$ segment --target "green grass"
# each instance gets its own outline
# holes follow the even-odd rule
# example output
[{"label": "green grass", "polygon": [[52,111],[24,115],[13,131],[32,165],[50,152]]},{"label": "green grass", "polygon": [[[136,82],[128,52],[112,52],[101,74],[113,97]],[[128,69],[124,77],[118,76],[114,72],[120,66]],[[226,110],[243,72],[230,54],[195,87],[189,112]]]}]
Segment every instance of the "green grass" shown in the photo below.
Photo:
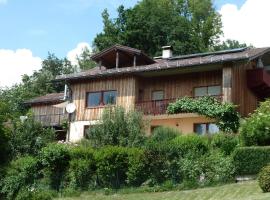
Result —
[{"label": "green grass", "polygon": [[166,200],[270,200],[270,193],[263,193],[258,186],[257,181],[250,181],[248,182],[234,184],[230,184],[221,186],[192,190],[163,192],[149,193],[148,192],[142,193],[133,193],[125,194],[121,193],[109,195],[107,196],[99,192],[99,193],[92,192],[90,193],[82,193],[79,197],[61,198],[57,200],[119,200],[161,200],[159,199]]}]

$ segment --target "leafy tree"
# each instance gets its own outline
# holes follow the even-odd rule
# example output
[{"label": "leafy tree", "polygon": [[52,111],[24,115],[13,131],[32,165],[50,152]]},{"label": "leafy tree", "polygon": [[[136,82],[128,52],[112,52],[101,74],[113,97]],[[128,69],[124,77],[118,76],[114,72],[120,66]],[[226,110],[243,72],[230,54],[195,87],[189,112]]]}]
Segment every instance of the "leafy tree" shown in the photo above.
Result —
[{"label": "leafy tree", "polygon": [[96,63],[90,58],[91,56],[91,52],[88,48],[84,48],[83,51],[80,56],[77,57],[77,59],[80,70],[87,70],[95,67],[96,65]]},{"label": "leafy tree", "polygon": [[140,49],[152,56],[160,55],[161,51],[161,46],[168,45],[172,45],[176,54],[185,54],[197,52],[202,52],[207,50],[216,43],[221,33],[221,23],[220,16],[215,10],[211,0],[142,0],[132,8],[126,9],[121,5],[118,9],[118,15],[115,19],[111,19],[107,10],[102,13],[103,23],[104,25],[103,32],[99,33],[94,40],[94,46],[98,51],[117,43]]},{"label": "leafy tree", "polygon": [[22,115],[26,113],[27,109],[23,103],[25,101],[34,97],[43,95],[54,92],[59,92],[63,91],[64,87],[64,83],[52,83],[52,80],[58,75],[71,73],[75,71],[75,67],[71,65],[71,63],[66,58],[62,59],[57,58],[54,54],[49,53],[47,58],[42,62],[42,67],[40,70],[36,71],[30,76],[26,74],[22,76],[22,83],[13,86],[9,88],[3,89],[0,88],[0,99],[7,103],[8,109],[9,107],[9,112],[11,116],[18,116]]},{"label": "leafy tree", "polygon": [[241,48],[248,47],[248,46],[252,47],[252,45],[248,45],[245,43],[240,43],[240,42],[236,40],[232,40],[228,39],[229,40],[224,41],[220,44],[215,45],[213,48],[214,51],[218,51],[232,49]]}]

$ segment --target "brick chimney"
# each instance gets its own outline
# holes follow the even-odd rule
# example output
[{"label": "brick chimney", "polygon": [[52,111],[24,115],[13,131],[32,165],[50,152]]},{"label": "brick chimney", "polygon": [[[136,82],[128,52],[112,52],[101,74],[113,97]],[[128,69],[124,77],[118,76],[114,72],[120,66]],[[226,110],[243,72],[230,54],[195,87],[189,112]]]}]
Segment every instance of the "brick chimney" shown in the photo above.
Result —
[{"label": "brick chimney", "polygon": [[172,46],[163,46],[162,49],[162,58],[165,59],[171,58],[173,55],[173,50]]}]

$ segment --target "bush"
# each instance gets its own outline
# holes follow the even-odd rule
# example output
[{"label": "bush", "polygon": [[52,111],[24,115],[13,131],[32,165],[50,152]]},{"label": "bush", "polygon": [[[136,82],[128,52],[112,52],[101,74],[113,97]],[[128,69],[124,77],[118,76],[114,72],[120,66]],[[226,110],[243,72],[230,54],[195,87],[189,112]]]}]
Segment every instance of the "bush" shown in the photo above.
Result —
[{"label": "bush", "polygon": [[52,192],[48,191],[34,190],[32,191],[28,189],[25,188],[21,190],[16,197],[15,200],[52,200],[56,195]]},{"label": "bush", "polygon": [[261,188],[263,192],[270,192],[270,165],[263,167],[259,174],[258,180],[260,188]]},{"label": "bush", "polygon": [[95,156],[97,168],[97,172],[99,184],[102,186],[109,187],[118,188],[123,185],[124,185],[127,178],[128,164],[128,153],[126,148],[122,147],[117,147],[110,146],[102,148],[95,153]]},{"label": "bush", "polygon": [[55,138],[55,133],[53,129],[44,128],[41,124],[35,121],[31,117],[23,122],[19,121],[18,121],[12,125],[14,126],[10,139],[10,144],[13,156],[30,155],[37,155],[40,150],[50,142],[52,142]]},{"label": "bush", "polygon": [[128,185],[133,186],[139,186],[144,182],[146,181],[148,177],[148,173],[146,163],[146,158],[144,150],[135,148],[130,148],[132,149],[128,149],[128,170],[126,174],[127,174],[127,181]]},{"label": "bush", "polygon": [[45,168],[44,173],[45,171],[45,176],[48,176],[50,184],[51,189],[54,189],[58,191],[62,185],[64,177],[68,168],[70,159],[70,153],[68,147],[62,144],[61,144],[52,143],[42,149],[39,156],[40,160],[42,164]]},{"label": "bush", "polygon": [[270,147],[238,147],[240,148],[236,148],[232,155],[233,157],[233,161],[236,169],[236,173],[239,175],[253,175],[258,174],[261,169],[269,163],[270,163]]},{"label": "bush", "polygon": [[268,101],[263,102],[257,110],[245,120],[241,126],[240,133],[241,138],[241,142],[246,146],[251,146],[255,145],[262,146],[270,145],[270,100],[266,100]]},{"label": "bush", "polygon": [[218,133],[220,134],[216,134],[211,137],[211,141],[210,146],[211,144],[212,149],[219,149],[226,155],[230,155],[238,145],[239,144],[238,137],[239,136],[226,134],[222,133]]},{"label": "bush", "polygon": [[194,154],[190,154],[181,160],[180,170],[183,177],[184,184],[189,186],[208,185],[212,185],[218,183],[224,183],[233,180],[233,176],[235,171],[234,168],[231,157],[224,155],[218,151],[214,151],[209,154],[202,156]]},{"label": "bush", "polygon": [[39,177],[39,171],[40,167],[37,159],[29,156],[25,157],[22,157],[16,160],[12,161],[8,169],[7,168],[7,173],[3,180],[1,182],[1,192],[4,193],[7,199],[14,199],[22,188],[25,187],[29,187],[33,186],[35,182]]},{"label": "bush", "polygon": [[84,190],[89,188],[94,182],[94,177],[96,168],[95,164],[94,155],[94,151],[93,149],[88,147],[79,146],[71,149],[71,158],[69,170],[68,175],[69,175],[70,183],[71,187],[75,189],[80,189]]},{"label": "bush", "polygon": [[208,142],[208,138],[194,134],[189,134],[191,135],[184,135],[176,137],[172,142],[173,148],[176,148],[179,153],[183,157],[187,154],[193,153],[204,154],[208,152],[209,150]]},{"label": "bush", "polygon": [[169,141],[173,139],[181,134],[181,132],[174,128],[168,127],[161,126],[163,127],[159,127],[154,130],[152,136],[151,134],[150,140],[154,142],[165,142]]},{"label": "bush", "polygon": [[142,118],[142,114],[138,112],[134,111],[130,111],[126,112],[123,107],[114,107],[105,109],[102,115],[101,123],[90,128],[87,137],[92,143],[93,146],[98,147],[109,145],[123,146],[134,147],[141,146],[144,142],[145,138],[144,127],[144,122]]}]

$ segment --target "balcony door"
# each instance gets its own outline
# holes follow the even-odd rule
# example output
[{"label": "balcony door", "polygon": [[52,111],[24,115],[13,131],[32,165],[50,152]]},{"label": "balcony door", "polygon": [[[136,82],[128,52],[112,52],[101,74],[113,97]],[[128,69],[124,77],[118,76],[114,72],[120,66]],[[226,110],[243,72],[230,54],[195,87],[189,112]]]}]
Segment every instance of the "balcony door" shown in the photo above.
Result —
[{"label": "balcony door", "polygon": [[165,108],[166,110],[164,103],[164,91],[162,90],[157,90],[152,92],[152,103],[153,113],[156,114],[160,114],[164,113]]}]

